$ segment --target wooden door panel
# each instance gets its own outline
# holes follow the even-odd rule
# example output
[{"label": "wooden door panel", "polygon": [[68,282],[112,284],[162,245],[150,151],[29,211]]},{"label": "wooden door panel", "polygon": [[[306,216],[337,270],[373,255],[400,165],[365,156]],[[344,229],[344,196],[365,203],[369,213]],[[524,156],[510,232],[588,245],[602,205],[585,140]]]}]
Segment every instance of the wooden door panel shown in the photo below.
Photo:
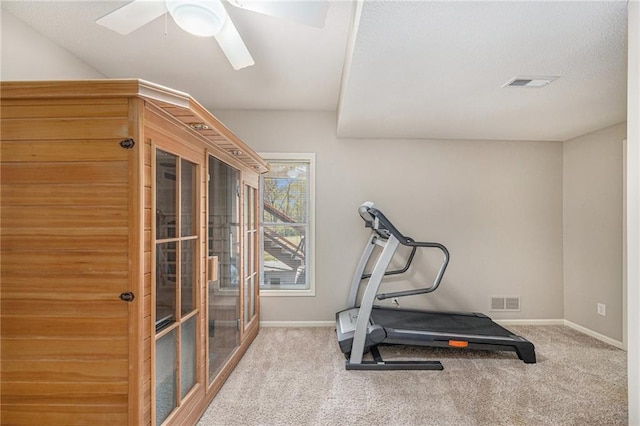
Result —
[{"label": "wooden door panel", "polygon": [[[93,133],[124,122],[120,119],[100,122],[91,120],[45,120],[27,132],[24,121],[3,119],[2,174],[2,242],[0,262],[1,296],[1,365],[2,423],[15,425],[56,424],[126,425],[129,419],[130,381],[130,305],[119,298],[120,293],[130,290],[130,176],[129,151],[121,148],[107,131],[108,141],[86,139]],[[56,137],[80,137],[81,141],[59,140],[50,143],[28,138]],[[92,124],[99,127],[87,133]],[[50,124],[53,133],[46,133]],[[11,135],[15,140],[4,140]]]}]

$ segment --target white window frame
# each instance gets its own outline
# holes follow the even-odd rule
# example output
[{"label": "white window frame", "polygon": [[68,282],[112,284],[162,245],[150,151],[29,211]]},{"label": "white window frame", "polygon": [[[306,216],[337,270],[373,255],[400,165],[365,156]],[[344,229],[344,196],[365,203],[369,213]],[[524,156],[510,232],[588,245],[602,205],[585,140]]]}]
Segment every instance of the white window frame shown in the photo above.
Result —
[{"label": "white window frame", "polygon": [[[304,289],[296,289],[286,288],[280,289],[260,287],[260,295],[268,297],[293,296],[315,296],[315,272],[316,268],[315,249],[316,242],[315,235],[315,207],[316,165],[316,153],[258,153],[266,162],[289,161],[309,162],[309,189],[308,193],[309,199],[309,229],[307,238],[309,239],[308,250],[305,255],[306,261],[306,272],[309,282],[309,287]],[[263,220],[263,208],[264,204],[262,190],[260,196],[260,210],[259,214],[260,224],[260,252],[263,257],[264,232]],[[262,257],[260,264],[260,278],[264,277],[264,264]],[[263,178],[261,175],[260,182],[260,187],[263,188]]]}]

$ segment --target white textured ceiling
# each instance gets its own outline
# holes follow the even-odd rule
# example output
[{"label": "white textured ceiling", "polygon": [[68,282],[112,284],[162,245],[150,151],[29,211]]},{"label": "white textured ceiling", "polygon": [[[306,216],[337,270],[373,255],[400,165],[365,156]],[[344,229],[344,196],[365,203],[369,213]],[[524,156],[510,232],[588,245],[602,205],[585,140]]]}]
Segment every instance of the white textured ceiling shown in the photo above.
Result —
[{"label": "white textured ceiling", "polygon": [[[618,2],[388,2],[366,2],[360,21],[348,79],[342,94],[338,130],[342,136],[363,137],[503,139],[563,140],[624,120],[626,113],[626,4]],[[558,80],[543,88],[502,88],[513,76],[560,76]]]},{"label": "white textured ceiling", "polygon": [[[128,2],[124,1],[3,1],[1,7],[110,78],[138,77],[186,92],[210,109],[320,110],[337,112],[338,136],[348,138],[421,138],[532,140],[565,140],[626,119],[626,1],[461,2],[457,1],[367,1],[359,3],[332,0],[324,29],[312,28],[230,7],[228,11],[254,58],[257,65],[234,72],[213,39],[196,38],[181,31],[170,19],[160,18],[124,37],[95,24],[94,20]],[[547,87],[539,89],[501,88],[513,76],[560,76]]]}]

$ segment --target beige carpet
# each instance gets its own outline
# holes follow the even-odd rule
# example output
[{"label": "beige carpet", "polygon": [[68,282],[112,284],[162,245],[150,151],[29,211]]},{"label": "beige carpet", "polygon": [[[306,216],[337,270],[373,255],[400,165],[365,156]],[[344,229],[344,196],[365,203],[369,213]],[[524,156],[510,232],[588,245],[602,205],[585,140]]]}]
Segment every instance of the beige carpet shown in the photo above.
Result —
[{"label": "beige carpet", "polygon": [[201,419],[199,426],[225,425],[497,425],[627,425],[626,352],[613,347],[563,326],[512,326],[511,330],[535,343],[538,363],[528,365],[521,362],[514,353],[505,353],[402,347],[383,347],[381,351],[385,359],[393,359],[397,353],[404,359],[417,358],[440,360],[444,366],[444,371],[344,371],[344,357],[338,348],[334,330],[330,328],[264,328]]}]

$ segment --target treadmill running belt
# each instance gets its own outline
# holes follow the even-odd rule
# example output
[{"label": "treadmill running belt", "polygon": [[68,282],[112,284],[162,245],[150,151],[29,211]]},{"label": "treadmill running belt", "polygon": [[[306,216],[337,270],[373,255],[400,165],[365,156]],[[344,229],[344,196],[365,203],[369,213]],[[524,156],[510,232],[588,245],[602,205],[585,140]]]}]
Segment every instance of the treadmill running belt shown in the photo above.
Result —
[{"label": "treadmill running belt", "polygon": [[389,308],[374,306],[370,317],[373,324],[377,324],[385,328],[398,329],[405,329],[456,334],[468,334],[488,336],[513,336],[513,333],[493,322],[490,318],[480,314],[476,315],[472,314],[420,311],[407,309]]}]

